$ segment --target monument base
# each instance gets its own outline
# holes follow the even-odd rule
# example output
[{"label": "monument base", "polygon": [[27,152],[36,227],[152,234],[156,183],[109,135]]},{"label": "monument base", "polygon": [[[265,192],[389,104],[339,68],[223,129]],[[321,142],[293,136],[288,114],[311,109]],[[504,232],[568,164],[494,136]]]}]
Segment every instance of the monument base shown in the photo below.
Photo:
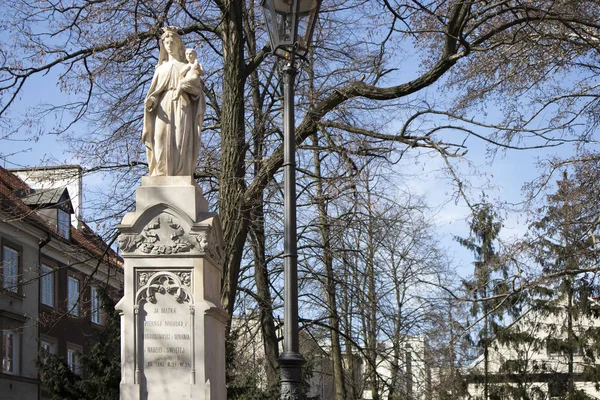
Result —
[{"label": "monument base", "polygon": [[225,371],[225,326],[228,316],[220,305],[221,266],[223,258],[221,229],[217,214],[209,212],[201,190],[191,177],[143,177],[141,186],[136,191],[136,211],[126,214],[118,228],[120,232],[119,243],[124,261],[125,291],[116,308],[121,314],[121,360],[122,374],[120,400],[163,400],[167,399],[226,400]]}]

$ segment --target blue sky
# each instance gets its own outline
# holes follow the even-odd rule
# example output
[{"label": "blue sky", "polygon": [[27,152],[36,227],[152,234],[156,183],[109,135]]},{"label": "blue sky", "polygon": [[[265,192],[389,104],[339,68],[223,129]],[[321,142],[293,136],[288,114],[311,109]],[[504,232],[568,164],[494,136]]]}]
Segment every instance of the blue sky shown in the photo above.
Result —
[{"label": "blue sky", "polygon": [[[536,178],[539,172],[536,165],[538,157],[545,158],[548,151],[511,151],[497,155],[493,161],[486,159],[485,146],[479,140],[469,145],[470,150],[466,158],[457,162],[456,169],[460,172],[460,176],[471,183],[466,190],[472,202],[476,202],[484,191],[489,200],[505,203],[508,207],[500,211],[504,219],[504,225],[500,235],[504,241],[524,234],[529,223],[525,214],[512,211],[508,208],[518,208],[523,199],[522,185]],[[431,217],[441,241],[440,245],[448,250],[446,254],[453,260],[461,275],[469,275],[472,271],[473,255],[454,240],[453,236],[467,237],[469,233],[467,221],[470,214],[470,209],[463,200],[456,197],[456,185],[443,171],[443,162],[439,156],[432,156],[416,164],[411,159],[399,167],[404,171],[411,170],[412,174],[402,182],[412,193],[423,196],[431,209]]]}]

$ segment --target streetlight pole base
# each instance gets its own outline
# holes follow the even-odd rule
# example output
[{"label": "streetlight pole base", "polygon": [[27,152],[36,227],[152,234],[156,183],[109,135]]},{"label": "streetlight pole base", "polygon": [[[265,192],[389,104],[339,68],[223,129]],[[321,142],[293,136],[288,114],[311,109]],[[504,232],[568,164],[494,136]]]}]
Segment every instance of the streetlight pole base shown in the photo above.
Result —
[{"label": "streetlight pole base", "polygon": [[281,400],[303,400],[304,397],[301,385],[302,385],[302,367],[305,363],[305,359],[299,353],[287,351],[281,354],[278,360],[280,366],[281,382]]}]

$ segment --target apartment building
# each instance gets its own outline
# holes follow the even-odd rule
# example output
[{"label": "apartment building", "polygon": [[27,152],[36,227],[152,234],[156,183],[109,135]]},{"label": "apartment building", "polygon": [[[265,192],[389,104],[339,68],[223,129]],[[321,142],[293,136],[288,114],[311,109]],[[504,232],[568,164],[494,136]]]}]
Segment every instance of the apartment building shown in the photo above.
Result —
[{"label": "apartment building", "polygon": [[[86,351],[87,340],[104,327],[98,294],[101,287],[116,293],[121,290],[123,279],[120,259],[115,252],[78,217],[73,217],[74,210],[68,185],[39,185],[41,171],[37,170],[38,183],[29,183],[7,169],[0,168],[0,313],[2,367],[0,378],[0,391],[3,399],[45,399],[35,364],[40,348],[65,358],[75,371],[78,367],[77,353]],[[80,188],[76,190],[77,195],[81,198]],[[72,172],[74,168],[62,169]]]},{"label": "apartment building", "polygon": [[[377,362],[377,377],[380,389],[378,395],[381,400],[403,399],[408,400],[430,400],[434,398],[432,384],[432,371],[428,343],[424,336],[408,336],[403,338],[399,351],[394,352],[394,346],[389,342],[381,342],[378,347],[379,355]],[[265,389],[267,384],[264,349],[258,313],[247,310],[244,316],[232,317],[232,328],[236,357],[236,369],[242,375],[250,373],[255,384],[260,388]],[[300,351],[306,359],[311,372],[305,394],[308,399],[334,400],[336,395],[333,374],[333,367],[330,342],[326,331],[308,333],[302,330],[299,337]],[[352,386],[352,392],[363,400],[373,399],[373,394],[369,387],[368,378],[365,374],[365,360],[360,353],[355,353],[353,362],[354,370],[351,377],[348,371],[348,361],[347,354],[342,355],[347,375],[346,380],[347,390]],[[281,339],[283,334],[280,324],[276,335]],[[282,352],[282,339],[279,343]]]},{"label": "apartment building", "polygon": [[[489,348],[487,380],[484,375],[484,360],[482,355],[476,359],[464,373],[467,383],[467,393],[463,398],[467,400],[484,399],[484,385],[488,386],[488,398],[493,399],[513,399],[518,392],[520,399],[523,395],[535,400],[558,399],[566,399],[569,379],[573,380],[575,390],[591,399],[600,399],[600,392],[595,381],[589,373],[588,367],[597,363],[584,354],[591,351],[597,353],[596,344],[583,345],[573,352],[572,360],[562,344],[567,335],[565,323],[567,316],[566,310],[559,307],[559,311],[553,314],[536,311],[529,311],[509,328],[524,339],[516,342],[493,340]],[[583,331],[598,331],[600,327],[600,320],[582,316],[572,318],[576,337],[583,337]]]}]

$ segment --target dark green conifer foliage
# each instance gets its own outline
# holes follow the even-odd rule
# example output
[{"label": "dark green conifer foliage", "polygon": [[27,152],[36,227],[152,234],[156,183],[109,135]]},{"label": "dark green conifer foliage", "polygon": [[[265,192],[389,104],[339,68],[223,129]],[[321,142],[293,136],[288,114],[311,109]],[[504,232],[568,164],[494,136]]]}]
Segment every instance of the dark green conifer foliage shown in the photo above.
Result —
[{"label": "dark green conifer foliage", "polygon": [[119,386],[121,377],[120,354],[120,316],[114,308],[115,303],[103,289],[99,293],[105,318],[105,329],[97,333],[90,341],[88,354],[80,354],[81,375],[74,373],[69,367],[64,359],[55,355],[41,354],[41,358],[44,362],[36,362],[46,390],[51,396],[53,400],[119,400]]},{"label": "dark green conifer foliage", "polygon": [[504,277],[506,272],[500,262],[495,246],[502,224],[501,220],[490,204],[484,201],[473,208],[473,213],[470,223],[470,236],[466,238],[454,237],[460,244],[473,252],[475,258],[473,280],[462,282],[472,300],[471,317],[481,320],[476,344],[483,356],[483,382],[484,400],[492,398],[489,367],[490,361],[489,352],[495,334],[499,328],[506,299],[503,295],[507,295],[508,291]]},{"label": "dark green conifer foliage", "polygon": [[598,175],[597,169],[582,169],[576,167],[572,178],[565,173],[558,183],[558,190],[548,197],[548,205],[542,210],[542,218],[532,226],[537,234],[534,250],[536,260],[542,269],[542,273],[551,279],[537,286],[533,306],[536,311],[557,322],[548,326],[541,336],[547,351],[560,361],[558,367],[549,371],[555,375],[550,390],[556,393],[564,393],[567,400],[584,399],[589,397],[577,389],[576,381],[586,381],[600,382],[600,368],[596,365],[600,348],[600,329],[589,322],[600,317],[598,307],[593,298],[598,292],[598,283],[595,272],[587,272],[598,266],[598,253],[595,242],[598,220],[598,180],[589,178]]}]

